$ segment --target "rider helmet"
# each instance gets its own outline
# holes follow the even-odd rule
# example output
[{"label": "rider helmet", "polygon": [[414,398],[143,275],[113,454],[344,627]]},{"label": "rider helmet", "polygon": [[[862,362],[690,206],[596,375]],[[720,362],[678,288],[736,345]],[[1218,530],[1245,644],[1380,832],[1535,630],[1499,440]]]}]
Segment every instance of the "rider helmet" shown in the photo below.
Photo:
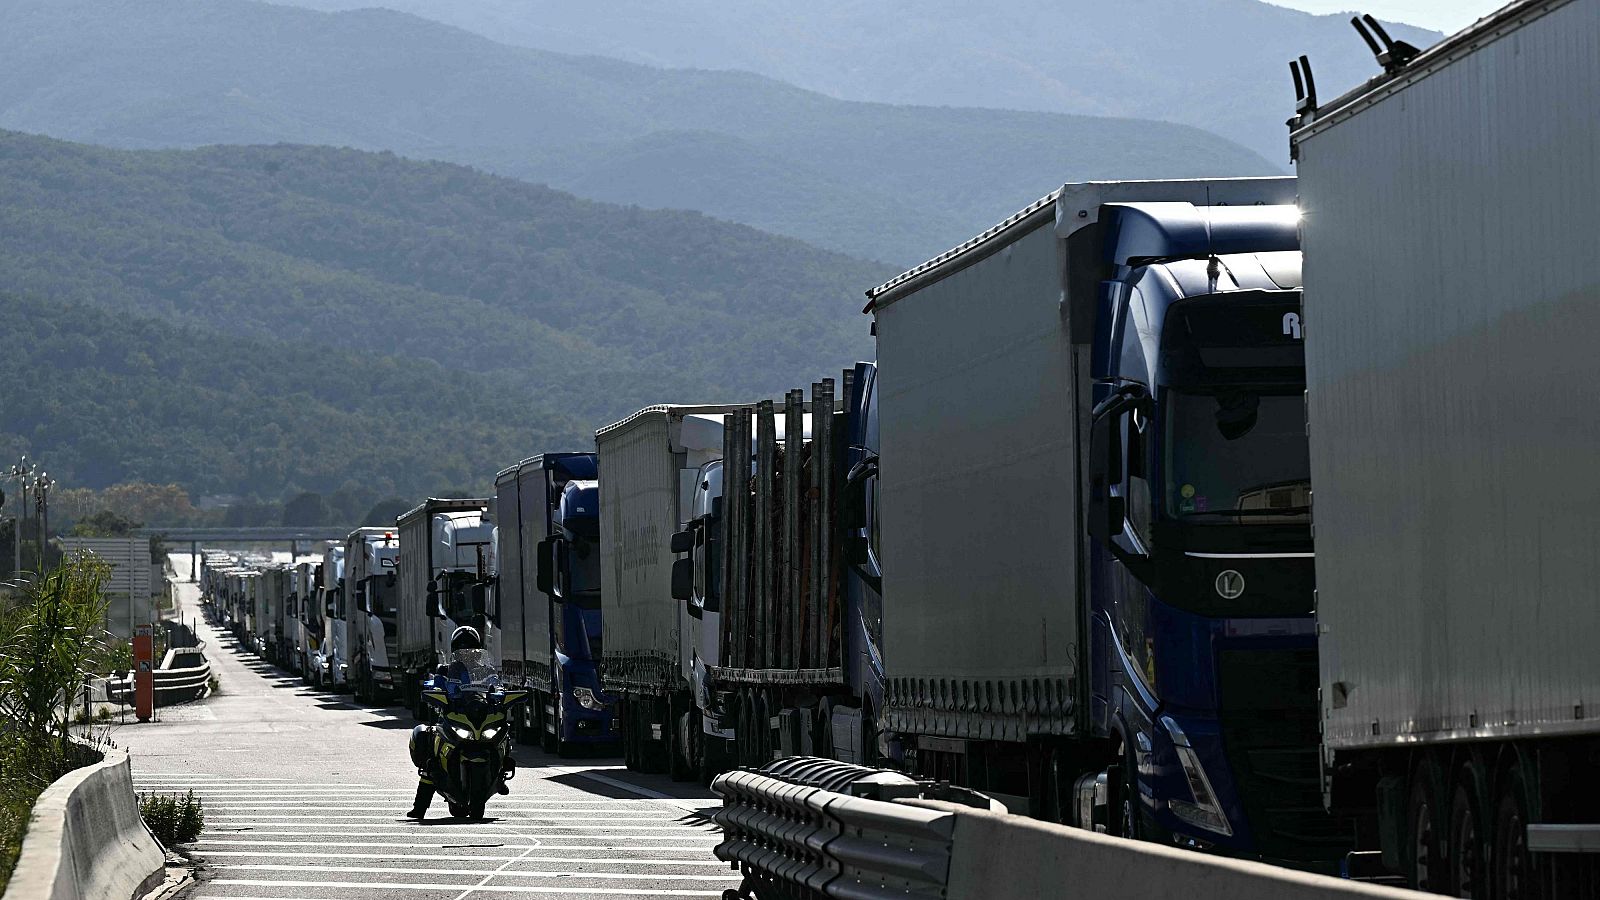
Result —
[{"label": "rider helmet", "polygon": [[477,650],[483,648],[483,642],[480,634],[476,628],[469,626],[460,626],[453,632],[450,641],[450,648],[452,652],[458,652],[464,650]]}]

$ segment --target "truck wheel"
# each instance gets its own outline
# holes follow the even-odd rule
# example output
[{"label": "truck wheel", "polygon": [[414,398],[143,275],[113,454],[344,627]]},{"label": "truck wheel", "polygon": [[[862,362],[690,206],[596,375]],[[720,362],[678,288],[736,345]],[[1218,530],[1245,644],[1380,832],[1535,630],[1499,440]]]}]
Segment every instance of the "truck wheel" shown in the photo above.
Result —
[{"label": "truck wheel", "polygon": [[1408,800],[1404,833],[1406,841],[1403,861],[1408,884],[1415,890],[1438,893],[1445,891],[1446,870],[1441,848],[1441,829],[1439,825],[1439,798],[1437,769],[1430,761],[1423,761],[1413,774]]},{"label": "truck wheel", "polygon": [[565,720],[564,705],[562,696],[558,695],[554,698],[554,716],[553,751],[559,758],[572,758],[576,753],[577,747],[574,743],[563,738]]},{"label": "truck wheel", "polygon": [[696,768],[693,761],[692,734],[690,730],[691,716],[688,710],[678,713],[673,707],[679,705],[669,703],[667,721],[667,731],[665,744],[669,765],[669,777],[676,782],[689,781],[696,776]]},{"label": "truck wheel", "polygon": [[633,721],[632,704],[622,699],[614,712],[616,725],[620,733],[623,746],[623,751],[626,769],[637,771],[638,767],[637,742]]},{"label": "truck wheel", "polygon": [[1529,820],[1526,786],[1520,763],[1509,769],[1502,780],[1493,828],[1493,847],[1490,863],[1494,882],[1492,896],[1499,900],[1536,900],[1543,895],[1537,883],[1537,873],[1527,847],[1526,830]]},{"label": "truck wheel", "polygon": [[540,741],[544,752],[554,754],[557,750],[558,735],[560,727],[559,714],[559,704],[554,698],[553,694],[540,694],[541,712]]},{"label": "truck wheel", "polygon": [[1472,784],[1469,779],[1456,787],[1452,800],[1449,833],[1449,861],[1455,895],[1464,898],[1482,898],[1487,896],[1483,847],[1482,819]]}]

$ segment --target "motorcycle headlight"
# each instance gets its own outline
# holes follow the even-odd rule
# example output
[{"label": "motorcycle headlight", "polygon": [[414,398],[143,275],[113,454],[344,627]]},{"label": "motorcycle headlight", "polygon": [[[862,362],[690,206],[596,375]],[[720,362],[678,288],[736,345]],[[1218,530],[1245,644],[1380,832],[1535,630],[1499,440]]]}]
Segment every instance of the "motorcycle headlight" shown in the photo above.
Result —
[{"label": "motorcycle headlight", "polygon": [[605,704],[599,700],[592,689],[582,686],[573,688],[573,696],[583,708],[598,711],[605,709]]},{"label": "motorcycle headlight", "polygon": [[493,740],[500,734],[501,728],[498,726],[485,727],[481,733],[481,735],[484,740]]},{"label": "motorcycle headlight", "polygon": [[458,739],[465,740],[472,740],[474,735],[472,731],[460,725],[453,725],[452,731]]}]

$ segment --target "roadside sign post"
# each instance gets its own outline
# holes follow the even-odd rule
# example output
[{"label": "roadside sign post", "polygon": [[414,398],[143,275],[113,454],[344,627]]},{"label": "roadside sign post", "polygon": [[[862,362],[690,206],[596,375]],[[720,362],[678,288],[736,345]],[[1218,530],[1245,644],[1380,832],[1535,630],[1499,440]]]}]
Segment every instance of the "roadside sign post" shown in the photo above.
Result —
[{"label": "roadside sign post", "polygon": [[135,709],[136,717],[139,722],[147,722],[153,717],[154,699],[153,658],[153,643],[152,626],[148,624],[137,625],[133,643],[135,666],[134,681]]}]

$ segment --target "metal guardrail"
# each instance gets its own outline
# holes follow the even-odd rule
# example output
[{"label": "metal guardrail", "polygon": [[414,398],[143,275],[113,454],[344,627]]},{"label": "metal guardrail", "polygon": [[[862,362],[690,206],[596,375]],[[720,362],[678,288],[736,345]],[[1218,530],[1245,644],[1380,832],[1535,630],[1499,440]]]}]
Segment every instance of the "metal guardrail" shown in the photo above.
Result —
[{"label": "metal guardrail", "polygon": [[204,696],[208,688],[212,672],[209,661],[204,659],[199,666],[177,669],[155,669],[155,703],[157,707],[197,700]]},{"label": "metal guardrail", "polygon": [[931,798],[991,808],[989,798],[947,785],[917,781],[902,774],[809,757],[791,757],[771,763],[759,772],[744,770],[723,774],[713,784],[713,790],[724,799],[724,807],[713,817],[725,836],[715,850],[717,857],[734,865],[744,877],[740,888],[724,897],[758,897],[762,900],[887,900],[891,898],[944,897],[951,859],[955,813],[889,802],[896,799]]},{"label": "metal guardrail", "polygon": [[[160,707],[197,700],[206,695],[213,669],[201,652],[185,654],[199,656],[201,661],[198,665],[175,668],[159,668],[154,670],[155,706]],[[92,702],[133,704],[133,677],[131,673],[120,677],[110,677],[96,680],[86,687],[87,699]],[[197,652],[204,646],[202,641],[199,648],[182,648]]]}]

